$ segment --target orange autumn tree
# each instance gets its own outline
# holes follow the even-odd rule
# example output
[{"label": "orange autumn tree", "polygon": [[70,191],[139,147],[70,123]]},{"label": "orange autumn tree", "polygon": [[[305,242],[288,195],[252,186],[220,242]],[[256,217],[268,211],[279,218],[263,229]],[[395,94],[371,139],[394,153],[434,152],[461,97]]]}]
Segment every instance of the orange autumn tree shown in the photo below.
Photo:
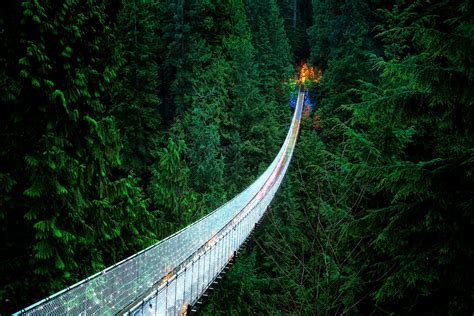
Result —
[{"label": "orange autumn tree", "polygon": [[307,81],[314,82],[316,83],[320,81],[322,74],[321,70],[314,71],[316,69],[312,66],[308,66],[308,64],[302,62],[299,67],[299,82],[303,84]]}]

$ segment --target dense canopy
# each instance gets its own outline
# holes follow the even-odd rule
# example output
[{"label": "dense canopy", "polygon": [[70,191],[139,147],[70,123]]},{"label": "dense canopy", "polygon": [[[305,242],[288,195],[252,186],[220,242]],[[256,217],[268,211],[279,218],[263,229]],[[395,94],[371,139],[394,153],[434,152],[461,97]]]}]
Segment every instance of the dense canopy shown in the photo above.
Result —
[{"label": "dense canopy", "polygon": [[0,111],[0,314],[15,312],[141,250],[202,217],[246,187],[266,168],[278,151],[288,127],[297,82],[307,90],[302,126],[293,162],[276,199],[251,242],[199,312],[206,314],[426,314],[459,315],[473,313],[474,249],[470,243],[474,218],[474,10],[472,0],[409,1],[357,0],[132,0],[64,1],[5,0],[0,17],[1,102]]}]

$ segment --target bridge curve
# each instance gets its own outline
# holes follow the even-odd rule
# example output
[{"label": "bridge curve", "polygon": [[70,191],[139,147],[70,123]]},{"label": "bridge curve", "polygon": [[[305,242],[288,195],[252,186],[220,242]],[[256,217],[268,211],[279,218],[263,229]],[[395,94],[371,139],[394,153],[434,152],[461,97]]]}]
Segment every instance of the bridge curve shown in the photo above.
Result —
[{"label": "bridge curve", "polygon": [[262,217],[271,202],[285,175],[293,153],[299,129],[304,97],[300,87],[297,103],[290,127],[284,142],[279,152],[271,164],[258,179],[233,199],[206,216],[165,239],[106,269],[18,312],[13,315],[105,315],[120,314],[143,315],[185,315],[187,307],[196,303],[201,296],[225,267]]}]

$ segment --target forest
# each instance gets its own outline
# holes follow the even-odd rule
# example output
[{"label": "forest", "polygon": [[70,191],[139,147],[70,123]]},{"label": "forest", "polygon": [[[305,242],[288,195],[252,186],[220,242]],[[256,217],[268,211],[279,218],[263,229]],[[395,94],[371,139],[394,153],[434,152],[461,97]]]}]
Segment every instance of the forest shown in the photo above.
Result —
[{"label": "forest", "polygon": [[474,249],[471,243],[474,218],[474,3],[468,0],[147,0],[3,0],[0,18],[0,103],[0,316],[16,311],[81,280],[153,244],[206,215],[247,187],[270,163],[284,140],[291,117],[290,103],[295,90],[294,76],[305,68],[317,73],[302,82],[314,107],[303,115],[301,130],[290,169],[276,197],[252,239],[198,313],[204,315],[385,315],[412,314],[467,315],[474,311]]}]

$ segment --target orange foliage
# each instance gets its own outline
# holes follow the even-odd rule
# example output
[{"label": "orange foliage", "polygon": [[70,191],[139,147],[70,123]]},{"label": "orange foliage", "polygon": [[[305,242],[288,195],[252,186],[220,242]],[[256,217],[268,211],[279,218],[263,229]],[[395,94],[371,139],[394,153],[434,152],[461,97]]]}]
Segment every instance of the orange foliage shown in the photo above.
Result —
[{"label": "orange foliage", "polygon": [[316,83],[320,81],[322,76],[322,72],[323,71],[319,70],[318,71],[315,75],[314,80]]},{"label": "orange foliage", "polygon": [[302,114],[304,116],[309,116],[311,110],[310,106],[306,105],[303,107]]},{"label": "orange foliage", "polygon": [[307,64],[305,63],[300,67],[299,78],[301,82],[305,82],[308,77],[309,79],[309,70]]},{"label": "orange foliage", "polygon": [[319,129],[320,127],[320,121],[321,117],[320,114],[316,114],[314,117],[313,126],[314,129]]},{"label": "orange foliage", "polygon": [[309,66],[305,63],[301,63],[299,67],[299,83],[303,83],[308,80],[310,81],[319,82],[321,78],[322,74],[321,69],[316,72],[313,66]]}]

